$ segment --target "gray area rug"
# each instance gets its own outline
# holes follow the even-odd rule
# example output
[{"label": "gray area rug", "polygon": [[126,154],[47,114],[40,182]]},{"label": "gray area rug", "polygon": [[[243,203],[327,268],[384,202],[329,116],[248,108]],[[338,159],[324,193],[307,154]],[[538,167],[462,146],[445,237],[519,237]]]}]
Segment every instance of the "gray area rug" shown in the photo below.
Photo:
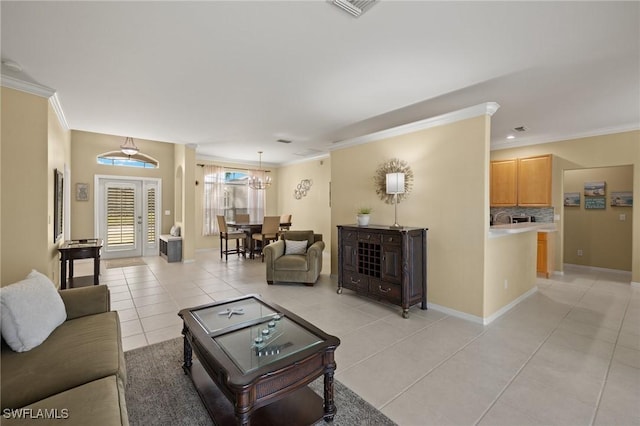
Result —
[{"label": "gray area rug", "polygon": [[[126,401],[131,426],[169,425],[173,426],[180,425],[189,426],[213,424],[190,379],[182,370],[183,354],[182,338],[177,338],[168,341],[125,352],[128,381],[126,389]],[[333,422],[335,426],[374,425],[396,425],[392,421],[341,383],[335,379],[334,388],[334,399],[338,410]],[[323,396],[323,378],[321,377],[309,385],[318,395]],[[317,425],[325,425],[321,420]]]}]

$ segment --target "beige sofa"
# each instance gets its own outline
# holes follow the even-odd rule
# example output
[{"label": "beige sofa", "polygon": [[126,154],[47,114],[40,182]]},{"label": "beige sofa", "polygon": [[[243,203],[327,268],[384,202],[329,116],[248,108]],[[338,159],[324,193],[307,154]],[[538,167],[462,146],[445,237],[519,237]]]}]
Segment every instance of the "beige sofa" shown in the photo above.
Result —
[{"label": "beige sofa", "polygon": [[[287,231],[282,233],[282,239],[267,245],[264,249],[266,269],[266,277],[268,285],[278,281],[283,282],[299,282],[311,286],[316,282],[322,269],[322,253],[325,247],[321,234],[316,234],[312,231]],[[301,241],[307,241],[306,250],[305,254],[286,254],[286,240]]]},{"label": "beige sofa", "polygon": [[125,400],[126,373],[119,321],[117,312],[110,312],[110,298],[108,288],[103,285],[59,291],[67,312],[67,320],[53,331],[42,344],[26,352],[15,352],[2,340],[0,371],[2,417],[0,421],[3,425],[60,423],[65,425],[129,425]]}]

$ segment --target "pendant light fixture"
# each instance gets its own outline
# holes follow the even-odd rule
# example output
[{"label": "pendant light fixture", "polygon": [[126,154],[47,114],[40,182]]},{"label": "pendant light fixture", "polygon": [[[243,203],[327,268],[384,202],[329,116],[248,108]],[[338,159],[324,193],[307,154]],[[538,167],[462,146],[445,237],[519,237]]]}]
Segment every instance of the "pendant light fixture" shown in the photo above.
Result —
[{"label": "pendant light fixture", "polygon": [[258,151],[259,157],[259,169],[250,177],[249,181],[249,185],[252,189],[259,190],[263,190],[267,188],[271,185],[272,181],[270,176],[267,176],[266,171],[262,169],[261,162],[262,151]]},{"label": "pendant light fixture", "polygon": [[120,146],[121,152],[125,154],[126,155],[131,156],[137,154],[139,151],[138,147],[135,144],[132,138],[131,137],[127,137],[124,144]]}]

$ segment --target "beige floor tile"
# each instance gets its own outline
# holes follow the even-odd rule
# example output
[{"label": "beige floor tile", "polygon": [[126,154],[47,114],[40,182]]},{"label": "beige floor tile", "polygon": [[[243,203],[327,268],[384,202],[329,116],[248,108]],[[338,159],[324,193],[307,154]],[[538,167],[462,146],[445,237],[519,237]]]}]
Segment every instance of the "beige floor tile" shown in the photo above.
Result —
[{"label": "beige floor tile", "polygon": [[559,330],[563,330],[586,337],[605,341],[611,343],[615,343],[618,337],[617,331],[610,328],[600,327],[570,318],[564,318],[559,326]]},{"label": "beige floor tile", "polygon": [[640,369],[640,351],[620,345],[616,345],[615,352],[613,358],[613,360],[621,364],[638,369]]},{"label": "beige floor tile", "polygon": [[519,407],[508,404],[501,400],[498,400],[496,404],[491,407],[481,420],[478,422],[478,426],[541,426],[546,424],[544,421],[526,412]]},{"label": "beige floor tile", "polygon": [[127,291],[126,292],[122,291],[124,292],[114,293],[110,293],[110,298],[111,302],[115,302],[125,300],[131,300],[132,298],[131,294]]},{"label": "beige floor tile", "polygon": [[611,417],[615,412],[618,417],[621,417],[626,420],[615,425],[623,425],[640,424],[636,421],[640,420],[640,386],[640,369],[615,361],[613,361],[610,368],[608,378],[604,388],[599,408],[602,413],[600,420],[600,425],[606,416]]},{"label": "beige floor tile", "polygon": [[143,306],[136,308],[139,317],[142,318],[153,316],[166,313],[178,313],[179,309],[176,303],[172,299],[171,301]]},{"label": "beige floor tile", "polygon": [[117,310],[120,322],[128,321],[138,319],[138,314],[135,308],[131,308],[129,309]]},{"label": "beige floor tile", "polygon": [[177,313],[166,313],[140,319],[144,332],[146,333],[164,328],[171,327],[182,327],[182,320],[178,317]]},{"label": "beige floor tile", "polygon": [[137,308],[148,305],[162,303],[171,301],[172,299],[170,295],[166,293],[158,294],[140,297],[134,297],[133,300],[134,303]]},{"label": "beige floor tile", "polygon": [[155,281],[148,281],[129,284],[128,285],[131,291],[147,288],[156,287],[161,287],[159,282],[154,280]]},{"label": "beige floor tile", "polygon": [[133,308],[135,307],[133,300],[127,300],[115,301],[111,301],[111,310],[118,311]]},{"label": "beige floor tile", "polygon": [[122,338],[123,350],[126,351],[134,349],[148,345],[148,343],[144,334],[139,334],[131,336]]},{"label": "beige floor tile", "polygon": [[617,344],[631,349],[635,349],[636,351],[640,351],[640,334],[624,331],[624,329],[620,333]]},{"label": "beige floor tile", "polygon": [[179,298],[183,298],[192,296],[205,295],[204,291],[197,287],[183,288],[169,287],[167,289],[170,295],[175,299]]},{"label": "beige floor tile", "polygon": [[149,287],[137,289],[132,289],[130,292],[133,298],[140,298],[154,295],[168,293],[163,287],[159,286],[152,286],[154,287]]},{"label": "beige floor tile", "polygon": [[182,298],[176,298],[174,299],[179,309],[182,309],[194,307],[201,305],[212,303],[213,299],[209,296],[203,293],[198,295],[190,296]]},{"label": "beige floor tile", "polygon": [[174,325],[169,327],[159,329],[147,332],[146,335],[147,341],[151,344],[157,343],[175,338],[182,336],[181,331],[183,326],[179,325],[178,326]]},{"label": "beige floor tile", "polygon": [[142,325],[138,319],[126,321],[121,322],[121,331],[123,337],[128,337],[134,335],[143,333]]}]

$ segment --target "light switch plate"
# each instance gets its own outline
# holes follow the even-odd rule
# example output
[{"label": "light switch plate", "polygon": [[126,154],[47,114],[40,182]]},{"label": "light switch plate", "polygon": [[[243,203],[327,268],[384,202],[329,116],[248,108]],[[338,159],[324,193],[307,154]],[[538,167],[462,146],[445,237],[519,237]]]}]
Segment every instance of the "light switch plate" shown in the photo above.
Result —
[{"label": "light switch plate", "polygon": [[626,214],[620,214],[619,216],[619,220],[622,221],[626,221]]},{"label": "light switch plate", "polygon": [[170,210],[165,210],[164,214],[166,215],[164,216],[170,216],[171,213]]}]

